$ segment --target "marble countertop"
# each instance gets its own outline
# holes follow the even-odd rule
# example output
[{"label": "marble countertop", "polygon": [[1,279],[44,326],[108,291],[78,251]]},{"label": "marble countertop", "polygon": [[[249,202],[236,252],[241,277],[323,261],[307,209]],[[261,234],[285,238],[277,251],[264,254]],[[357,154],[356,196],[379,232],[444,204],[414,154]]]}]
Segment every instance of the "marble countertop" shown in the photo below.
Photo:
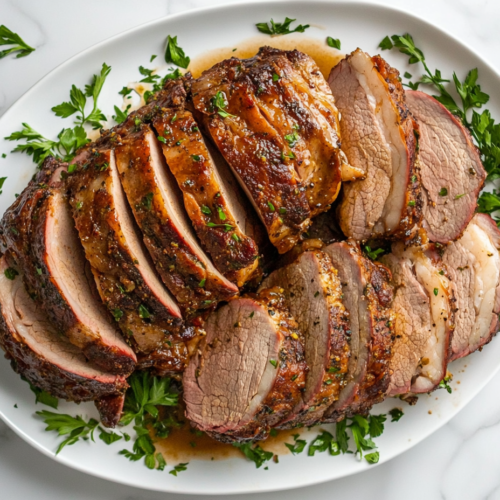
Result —
[{"label": "marble countertop", "polygon": [[[226,498],[250,499],[295,500],[306,498],[318,500],[344,498],[372,498],[388,500],[439,500],[500,500],[500,452],[500,399],[495,388],[500,379],[499,373],[464,410],[436,433],[406,453],[389,462],[362,474],[304,489],[259,495],[247,495]],[[0,115],[43,76],[65,60],[84,49],[119,32],[159,17],[199,7],[227,3],[228,0],[93,0],[78,3],[61,0],[0,0],[0,23],[19,33],[37,49],[33,55],[19,60],[10,57],[0,60]],[[0,421],[0,497],[8,499],[67,500],[128,500],[187,499],[196,497],[159,493],[123,486],[85,475],[54,462],[25,443]],[[384,4],[403,8],[449,31],[487,59],[500,72],[500,38],[497,31],[500,18],[500,1],[491,0],[378,0]]]}]

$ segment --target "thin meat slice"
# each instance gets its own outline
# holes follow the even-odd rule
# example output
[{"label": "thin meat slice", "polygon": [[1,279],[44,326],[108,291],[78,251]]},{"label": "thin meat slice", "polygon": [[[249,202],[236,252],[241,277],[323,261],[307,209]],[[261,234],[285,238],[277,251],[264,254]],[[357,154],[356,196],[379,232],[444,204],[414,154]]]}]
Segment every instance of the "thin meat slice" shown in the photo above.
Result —
[{"label": "thin meat slice", "polygon": [[434,390],[445,376],[449,355],[449,349],[453,331],[454,317],[453,307],[454,299],[453,290],[447,275],[447,269],[435,248],[431,246],[425,250],[417,247],[404,248],[403,244],[397,243],[393,245],[393,256],[384,257],[382,261],[388,264],[393,272],[396,290],[394,308],[396,313],[394,355],[391,365],[392,374],[391,379],[390,395],[404,394],[408,392],[412,394],[425,393]]},{"label": "thin meat slice", "polygon": [[295,262],[273,272],[261,285],[261,289],[278,286],[282,288],[292,315],[297,321],[299,329],[304,335],[305,358],[309,369],[302,398],[289,417],[280,424],[281,428],[289,428],[297,426],[309,426],[318,422],[326,411],[338,398],[345,385],[350,352],[348,337],[350,331],[348,315],[342,301],[343,290],[336,270],[332,264],[331,258],[324,252],[317,250],[303,252]]},{"label": "thin meat slice", "polygon": [[81,350],[59,334],[35,302],[28,295],[23,285],[23,273],[4,255],[0,260],[0,345],[12,363],[14,370],[27,379],[31,383],[56,397],[76,402],[89,401],[111,396],[117,396],[124,393],[128,385],[124,376],[111,374],[103,371],[87,361]]},{"label": "thin meat slice", "polygon": [[423,195],[423,225],[431,241],[445,243],[456,240],[466,228],[473,216],[477,205],[477,199],[486,179],[486,172],[482,164],[479,153],[473,142],[469,132],[454,115],[449,112],[444,106],[431,96],[420,91],[407,90],[406,95],[407,105],[419,124],[419,149],[420,173]]},{"label": "thin meat slice", "polygon": [[259,89],[247,73],[246,66],[243,61],[234,58],[221,62],[203,73],[201,77],[192,83],[193,102],[200,118],[199,123],[203,123],[215,144],[226,160],[257,211],[266,228],[270,239],[280,253],[284,253],[293,247],[300,239],[310,224],[311,213],[306,191],[297,173],[297,161],[290,147],[299,131],[293,128],[294,120],[289,120],[289,142],[273,125],[263,113],[260,107]]},{"label": "thin meat slice", "polygon": [[155,273],[135,228],[120,182],[113,151],[108,149],[99,150],[90,146],[80,152],[74,161],[74,167],[67,177],[67,186],[69,190],[69,200],[76,226],[102,300],[117,322],[122,331],[138,352],[150,352],[166,341],[170,341],[173,333],[182,320],[180,310]]},{"label": "thin meat slice", "polygon": [[372,57],[358,49],[333,68],[328,81],[342,118],[340,124],[342,139],[342,147],[350,164],[364,172],[364,179],[345,183],[339,209],[339,219],[342,230],[349,237],[363,241],[372,237],[411,238],[414,226],[421,221],[422,199],[419,180],[416,137],[418,126],[406,107],[404,91],[399,78],[399,72],[391,67],[379,56]]},{"label": "thin meat slice", "polygon": [[188,311],[209,307],[236,294],[239,289],[218,272],[197,241],[183,206],[182,194],[166,164],[159,144],[150,126],[140,120],[146,110],[142,110],[140,114],[131,117],[116,131],[111,132],[107,137],[107,143],[113,145],[113,133],[117,133],[118,139],[115,149],[120,179],[137,223],[142,231],[145,244],[163,281],[177,300],[183,310]]},{"label": "thin meat slice", "polygon": [[296,321],[291,317],[280,288],[276,287],[262,291],[259,295],[237,298],[210,315],[205,325],[207,334],[205,342],[192,357],[183,377],[184,399],[186,406],[186,416],[196,428],[219,440],[227,442],[263,439],[268,435],[270,428],[277,425],[288,416],[300,401],[307,370],[304,356],[302,335],[298,329]]},{"label": "thin meat slice", "polygon": [[44,162],[41,170],[20,195],[4,215],[1,223],[5,246],[9,248],[23,272],[24,281],[29,293],[44,312],[56,330],[66,336],[72,344],[80,348],[88,359],[103,369],[112,373],[129,375],[135,367],[136,356],[110,321],[96,291],[92,276],[88,275],[84,253],[72,218],[70,208],[59,185],[61,171],[65,171],[65,167],[51,157]]},{"label": "thin meat slice", "polygon": [[351,241],[330,244],[322,250],[332,258],[333,266],[337,269],[343,292],[343,302],[349,315],[350,327],[350,346],[351,352],[347,375],[347,382],[338,399],[324,414],[323,420],[327,422],[338,421],[349,415],[366,412],[375,404],[383,400],[388,390],[390,378],[389,364],[391,360],[391,355],[394,315],[390,307],[393,296],[393,290],[389,283],[390,273],[385,266],[371,261],[363,256],[358,244]]},{"label": "thin meat slice", "polygon": [[152,124],[158,135],[166,161],[182,192],[185,208],[203,247],[211,257],[216,268],[227,278],[241,287],[256,275],[260,274],[259,263],[259,249],[253,235],[255,223],[251,223],[253,208],[243,206],[246,198],[241,196],[238,200],[238,191],[233,193],[224,178],[229,175],[229,182],[233,176],[227,168],[220,172],[219,168],[224,161],[213,149],[208,147],[192,114],[186,107],[186,93],[184,87],[190,81],[176,80],[167,82],[162,92],[173,94],[172,102],[165,103],[152,119]]},{"label": "thin meat slice", "polygon": [[447,246],[444,252],[443,259],[447,266],[450,278],[454,286],[456,300],[455,327],[451,344],[451,350],[450,361],[463,357],[475,351],[490,341],[497,332],[499,326],[498,315],[500,311],[500,232],[491,217],[485,214],[476,214],[460,239]]}]

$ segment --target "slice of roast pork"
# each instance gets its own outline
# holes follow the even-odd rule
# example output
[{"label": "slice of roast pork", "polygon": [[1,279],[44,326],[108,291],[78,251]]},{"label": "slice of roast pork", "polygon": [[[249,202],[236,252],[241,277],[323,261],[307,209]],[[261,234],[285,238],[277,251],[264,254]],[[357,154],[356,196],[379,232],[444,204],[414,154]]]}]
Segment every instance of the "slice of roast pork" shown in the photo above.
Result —
[{"label": "slice of roast pork", "polygon": [[69,191],[69,200],[76,226],[102,300],[117,322],[127,339],[131,341],[138,352],[149,352],[171,339],[172,333],[182,320],[180,311],[177,305],[156,275],[137,232],[122,189],[113,151],[108,149],[99,150],[90,146],[81,151],[74,161],[74,166],[67,176],[67,184]]},{"label": "slice of roast pork", "polygon": [[337,269],[343,292],[343,302],[349,315],[350,327],[350,347],[351,351],[347,375],[347,382],[338,399],[324,414],[323,421],[334,422],[352,414],[368,412],[372,405],[383,400],[389,387],[390,374],[389,367],[391,355],[394,315],[390,307],[393,296],[393,290],[389,283],[390,273],[385,266],[364,257],[357,243],[350,241],[331,244],[323,249],[332,259],[333,266]]},{"label": "slice of roast pork", "polygon": [[307,369],[304,356],[302,335],[298,329],[296,321],[291,317],[280,288],[276,287],[262,291],[259,295],[237,298],[210,315],[205,325],[207,338],[192,357],[183,377],[184,399],[186,406],[186,416],[196,428],[219,440],[228,442],[263,439],[268,435],[270,428],[277,425],[290,414],[299,402],[304,388]]},{"label": "slice of roast pork", "polygon": [[276,286],[282,287],[291,313],[297,321],[300,330],[304,335],[305,358],[309,369],[302,398],[289,417],[282,421],[280,427],[310,426],[320,421],[324,413],[339,397],[340,391],[344,388],[350,353],[348,338],[350,334],[348,315],[342,301],[343,290],[337,273],[328,254],[321,250],[303,252],[295,262],[275,271],[262,282],[261,289]]},{"label": "slice of roast pork", "polygon": [[422,92],[407,90],[406,101],[411,112],[419,124],[419,163],[424,205],[423,210],[423,225],[431,241],[445,243],[456,240],[463,232],[472,218],[477,204],[477,199],[486,178],[486,172],[483,167],[478,151],[468,131],[455,116],[450,113],[444,106],[431,96]]},{"label": "slice of roast pork", "polygon": [[485,214],[476,214],[460,239],[447,246],[444,252],[443,259],[447,266],[449,274],[454,286],[456,302],[455,327],[451,344],[451,361],[470,354],[490,341],[499,329],[498,315],[500,311],[500,232],[491,217]]},{"label": "slice of roast pork", "polygon": [[118,397],[125,392],[128,385],[124,376],[107,373],[88,362],[79,348],[70,343],[68,339],[59,334],[24,288],[21,271],[4,255],[0,260],[0,345],[12,363],[14,370],[27,379],[30,383],[56,397],[77,402],[94,400],[109,397]]},{"label": "slice of roast pork", "polygon": [[424,251],[416,246],[405,250],[401,243],[393,244],[393,252],[381,258],[381,262],[388,266],[392,273],[395,292],[393,307],[396,317],[394,322],[395,332],[395,339],[393,347],[393,356],[390,364],[391,378],[388,395],[393,396],[410,393],[414,394],[425,393],[434,389],[445,378],[454,318],[453,310],[454,298],[447,274],[446,266],[432,246]]},{"label": "slice of roast pork", "polygon": [[358,49],[333,68],[328,81],[342,118],[340,124],[343,149],[350,165],[364,171],[364,179],[345,183],[339,209],[339,219],[342,230],[349,237],[363,241],[371,237],[411,238],[414,225],[420,222],[422,206],[417,159],[416,137],[418,126],[406,107],[404,91],[399,78],[399,72],[391,67],[379,56],[372,57]]},{"label": "slice of roast pork", "polygon": [[[184,310],[194,310],[209,307],[221,300],[227,299],[238,292],[238,288],[224,277],[215,267],[199,245],[183,206],[182,194],[166,164],[159,144],[150,126],[141,122],[142,113],[129,118],[121,127],[115,150],[120,179],[137,223],[142,231],[145,243],[162,279]],[[113,133],[108,135],[109,145],[113,144]]]},{"label": "slice of roast pork", "polygon": [[249,280],[261,273],[259,267],[259,249],[253,237],[253,228],[261,222],[249,220],[256,217],[251,206],[245,207],[246,197],[237,191],[233,192],[229,183],[233,176],[229,169],[224,166],[225,160],[212,148],[208,147],[192,114],[185,106],[186,93],[184,85],[188,85],[190,80],[170,80],[163,89],[163,93],[172,95],[171,101],[162,104],[152,120],[152,124],[162,144],[162,149],[169,168],[174,176],[183,195],[184,206],[203,247],[211,257],[216,268],[227,278],[241,287]]},{"label": "slice of roast pork", "polygon": [[97,294],[93,278],[87,271],[85,258],[71,214],[70,207],[60,188],[61,173],[66,168],[52,158],[47,158],[41,169],[4,215],[1,225],[5,243],[23,272],[25,285],[30,295],[45,313],[56,330],[66,336],[70,342],[80,348],[89,360],[108,372],[128,375],[134,370],[136,356],[115,327],[111,325],[106,312]]},{"label": "slice of roast pork", "polygon": [[[311,212],[306,189],[299,177],[297,159],[293,150],[304,133],[296,119],[290,114],[286,120],[287,133],[283,134],[262,110],[264,94],[270,99],[273,94],[280,94],[279,87],[286,84],[286,78],[273,82],[271,75],[266,87],[261,90],[249,75],[245,61],[234,58],[222,62],[207,70],[192,85],[193,102],[199,113],[200,121],[206,128],[213,141],[228,163],[256,209],[267,230],[270,239],[281,254],[289,250],[300,240],[310,224]],[[262,59],[258,55],[254,62],[259,65]],[[296,103],[302,108],[305,103]],[[337,191],[336,184],[332,189]]]}]

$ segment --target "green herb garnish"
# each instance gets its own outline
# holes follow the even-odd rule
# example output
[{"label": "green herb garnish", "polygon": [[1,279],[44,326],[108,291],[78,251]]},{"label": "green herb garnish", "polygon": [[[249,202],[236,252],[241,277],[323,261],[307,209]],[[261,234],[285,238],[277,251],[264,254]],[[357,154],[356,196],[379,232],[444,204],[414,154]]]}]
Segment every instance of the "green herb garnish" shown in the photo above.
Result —
[{"label": "green herb garnish", "polygon": [[169,35],[166,42],[165,57],[165,61],[168,63],[172,63],[182,68],[186,69],[190,62],[190,58],[186,56],[182,48],[178,46],[177,40],[177,36],[173,37]]},{"label": "green herb garnish", "polygon": [[233,446],[239,449],[247,458],[255,463],[256,468],[260,468],[265,462],[271,460],[274,453],[263,450],[259,445],[255,445],[249,441],[244,443],[233,443]]},{"label": "green herb garnish", "polygon": [[341,42],[339,39],[335,39],[329,36],[326,40],[328,46],[336,49],[339,50],[341,49]]},{"label": "green herb garnish", "polygon": [[0,59],[5,57],[11,53],[18,52],[16,58],[24,57],[28,55],[36,49],[27,44],[18,34],[13,32],[4,25],[0,25],[0,46],[5,45],[10,45],[13,47],[0,51]]},{"label": "green herb garnish", "polygon": [[290,27],[291,23],[295,22],[297,20],[286,17],[283,23],[275,23],[273,19],[270,20],[270,23],[257,23],[256,26],[258,30],[262,33],[270,35],[284,35],[296,32],[302,33],[311,26],[309,25],[299,25],[291,30]]}]

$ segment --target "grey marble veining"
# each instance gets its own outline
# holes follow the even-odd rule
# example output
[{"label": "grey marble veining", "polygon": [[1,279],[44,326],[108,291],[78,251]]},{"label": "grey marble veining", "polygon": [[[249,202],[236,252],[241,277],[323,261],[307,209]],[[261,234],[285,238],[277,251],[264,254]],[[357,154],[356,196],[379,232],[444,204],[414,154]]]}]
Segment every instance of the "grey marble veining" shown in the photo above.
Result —
[{"label": "grey marble veining", "polygon": [[[498,395],[500,373],[486,387],[462,412],[436,433],[406,453],[385,464],[359,475],[291,492],[231,497],[243,500],[283,500],[364,498],[390,500],[500,500],[500,399]],[[38,50],[29,57],[17,60],[10,58],[0,60],[0,115],[45,74],[71,56],[92,45],[124,30],[166,14],[173,14],[198,7],[228,3],[222,0],[88,0],[81,2],[62,0],[0,0],[0,23],[23,35]],[[156,500],[162,499],[187,500],[201,497],[161,494],[119,485],[85,475],[59,464],[44,456],[17,437],[0,421],[0,499],[53,500]],[[500,39],[498,32],[500,17],[500,1],[492,0],[379,0],[384,4],[398,7],[434,23],[460,38],[500,70]]]}]

